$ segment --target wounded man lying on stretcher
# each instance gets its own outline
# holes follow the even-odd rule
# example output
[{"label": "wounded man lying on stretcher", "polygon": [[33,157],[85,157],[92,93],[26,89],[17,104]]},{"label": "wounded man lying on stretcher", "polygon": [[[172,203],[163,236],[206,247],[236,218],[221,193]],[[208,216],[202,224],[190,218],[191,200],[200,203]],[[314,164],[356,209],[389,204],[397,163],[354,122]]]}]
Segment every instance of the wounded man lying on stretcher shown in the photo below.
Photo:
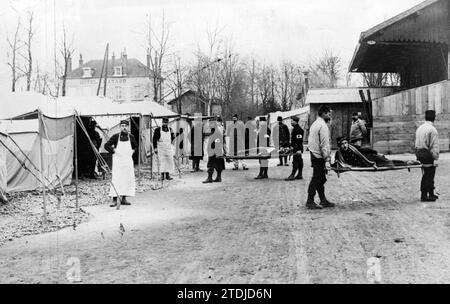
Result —
[{"label": "wounded man lying on stretcher", "polygon": [[388,159],[383,155],[374,150],[369,148],[365,148],[357,147],[350,145],[346,137],[339,137],[337,140],[339,149],[335,155],[335,162],[331,167],[337,167],[338,165],[343,168],[348,167],[370,167],[374,168],[381,167],[392,167],[401,166],[420,165],[421,163],[417,161],[410,161],[392,160]]}]

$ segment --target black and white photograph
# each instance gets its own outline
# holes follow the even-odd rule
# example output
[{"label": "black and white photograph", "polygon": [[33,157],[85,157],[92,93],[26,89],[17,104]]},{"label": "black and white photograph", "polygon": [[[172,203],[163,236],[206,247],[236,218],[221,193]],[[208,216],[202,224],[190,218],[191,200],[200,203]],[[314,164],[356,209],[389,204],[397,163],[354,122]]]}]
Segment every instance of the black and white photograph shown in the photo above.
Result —
[{"label": "black and white photograph", "polygon": [[275,285],[344,285],[450,284],[450,154],[450,0],[108,0],[4,0],[0,6],[0,284],[34,285],[137,284],[175,286],[162,303],[206,303],[268,303],[280,295]]}]

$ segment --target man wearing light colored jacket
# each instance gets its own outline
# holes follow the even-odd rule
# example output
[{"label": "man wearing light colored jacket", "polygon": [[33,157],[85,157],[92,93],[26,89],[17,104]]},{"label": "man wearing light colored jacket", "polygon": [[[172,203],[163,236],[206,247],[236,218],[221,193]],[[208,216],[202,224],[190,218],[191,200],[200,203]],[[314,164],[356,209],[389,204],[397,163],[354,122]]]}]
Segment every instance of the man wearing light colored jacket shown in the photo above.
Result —
[{"label": "man wearing light colored jacket", "polygon": [[[438,133],[434,125],[436,115],[435,111],[430,110],[425,112],[425,118],[426,122],[417,129],[416,134],[415,144],[417,160],[426,165],[434,165],[434,161],[439,160],[439,138]],[[436,171],[436,167],[432,166],[430,167],[423,168],[423,174],[421,184],[421,200],[424,202],[430,202],[435,201],[439,198],[434,193],[434,179]]]},{"label": "man wearing light colored jacket", "polygon": [[[314,210],[316,209],[331,208],[335,206],[335,205],[327,200],[325,194],[326,172],[331,169],[330,161],[331,157],[330,132],[327,124],[331,119],[331,109],[327,106],[321,106],[318,112],[318,118],[311,126],[308,141],[308,147],[311,154],[311,165],[313,169],[313,175],[308,188],[308,199],[306,204],[306,208]],[[320,205],[317,205],[314,201],[316,192],[318,193],[320,200]]]}]

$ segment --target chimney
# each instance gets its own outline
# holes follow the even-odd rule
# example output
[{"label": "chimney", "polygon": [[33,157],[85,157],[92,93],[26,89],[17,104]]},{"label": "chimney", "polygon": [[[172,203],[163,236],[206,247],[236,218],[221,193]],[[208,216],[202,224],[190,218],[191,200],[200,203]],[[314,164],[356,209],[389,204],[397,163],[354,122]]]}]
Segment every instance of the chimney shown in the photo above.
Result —
[{"label": "chimney", "polygon": [[128,73],[128,66],[126,50],[125,48],[124,51],[122,55],[122,69],[123,75],[127,75]]},{"label": "chimney", "polygon": [[69,54],[67,64],[67,73],[73,72],[72,71],[72,61],[71,54]]},{"label": "chimney", "polygon": [[80,54],[79,63],[79,67],[82,67],[83,65],[83,60],[81,52]]}]

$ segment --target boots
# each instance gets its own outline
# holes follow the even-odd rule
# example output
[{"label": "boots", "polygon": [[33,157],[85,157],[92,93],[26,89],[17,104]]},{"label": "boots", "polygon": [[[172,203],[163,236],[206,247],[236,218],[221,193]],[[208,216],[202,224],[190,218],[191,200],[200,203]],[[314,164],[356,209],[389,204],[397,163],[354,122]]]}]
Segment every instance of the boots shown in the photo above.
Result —
[{"label": "boots", "polygon": [[324,208],[318,205],[314,202],[314,195],[312,194],[308,194],[308,199],[306,203],[306,208],[310,210],[320,210]]},{"label": "boots", "polygon": [[112,207],[116,207],[117,205],[117,197],[113,197],[113,201],[111,205],[109,206]]},{"label": "boots", "polygon": [[213,170],[208,170],[208,176],[206,180],[202,182],[205,184],[213,183],[213,179],[212,178],[213,174]]},{"label": "boots", "polygon": [[166,175],[166,179],[170,181],[171,180],[173,180],[173,177],[172,179],[167,171],[165,174]]},{"label": "boots", "polygon": [[322,191],[318,191],[321,203],[319,204],[324,208],[331,208],[335,207],[335,204],[328,201],[325,195],[324,190]]},{"label": "boots", "polygon": [[264,179],[268,179],[269,178],[268,175],[268,168],[263,168],[263,173],[262,178]]},{"label": "boots", "polygon": [[437,200],[434,195],[433,197],[429,196],[428,197],[428,193],[430,192],[426,191],[422,191],[421,200],[423,202],[434,202]]},{"label": "boots", "polygon": [[215,180],[213,182],[217,183],[221,183],[222,182],[221,173],[222,171],[220,170],[218,171],[217,172],[217,176]]},{"label": "boots", "polygon": [[121,205],[131,205],[131,203],[130,203],[126,200],[126,196],[122,196]]},{"label": "boots", "polygon": [[258,180],[263,179],[263,168],[260,167],[260,170],[258,176],[254,179]]},{"label": "boots", "polygon": [[303,180],[303,177],[301,173],[297,173],[299,174],[295,177],[295,180]]},{"label": "boots", "polygon": [[295,180],[295,176],[292,174],[287,178],[286,177],[285,181],[294,181]]},{"label": "boots", "polygon": [[438,196],[434,194],[434,190],[432,190],[428,192],[429,196],[429,198],[431,198],[435,200],[438,200],[439,198]]},{"label": "boots", "polygon": [[164,181],[165,179],[165,173],[161,173],[161,180]]}]

